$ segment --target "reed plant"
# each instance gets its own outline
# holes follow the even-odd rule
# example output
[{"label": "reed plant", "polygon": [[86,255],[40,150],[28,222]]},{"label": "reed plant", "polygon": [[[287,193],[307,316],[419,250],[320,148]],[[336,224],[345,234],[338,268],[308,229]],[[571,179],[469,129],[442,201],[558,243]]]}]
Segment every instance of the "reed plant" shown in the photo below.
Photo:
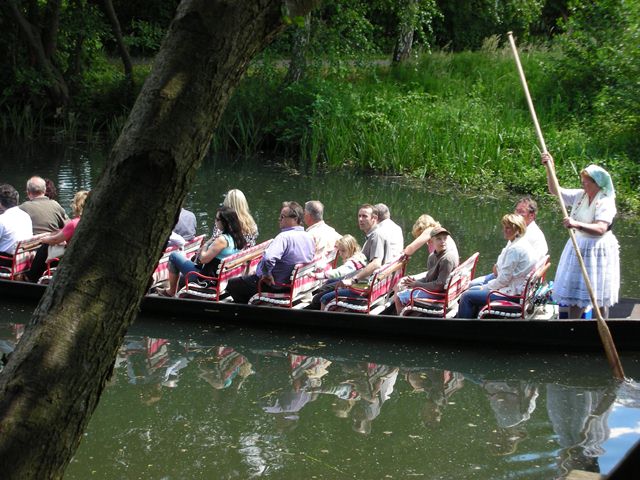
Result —
[{"label": "reed plant", "polygon": [[[465,187],[538,193],[545,188],[544,169],[540,168],[536,138],[511,53],[489,41],[482,51],[457,53],[439,52],[420,56],[417,62],[394,68],[378,64],[336,71],[328,68],[295,85],[282,85],[282,76],[271,74],[267,79],[252,74],[242,83],[228,110],[216,135],[217,146],[231,147],[247,155],[258,149],[298,159],[298,168],[314,171],[318,168],[337,169],[346,168],[454,182]],[[559,178],[573,184],[575,171],[593,161],[624,175],[618,183],[625,199],[622,203],[632,210],[638,210],[639,166],[621,149],[616,150],[593,134],[594,129],[572,109],[562,85],[549,73],[561,53],[543,48],[528,48],[521,56],[548,146],[559,161]],[[233,140],[224,143],[225,135]]]}]

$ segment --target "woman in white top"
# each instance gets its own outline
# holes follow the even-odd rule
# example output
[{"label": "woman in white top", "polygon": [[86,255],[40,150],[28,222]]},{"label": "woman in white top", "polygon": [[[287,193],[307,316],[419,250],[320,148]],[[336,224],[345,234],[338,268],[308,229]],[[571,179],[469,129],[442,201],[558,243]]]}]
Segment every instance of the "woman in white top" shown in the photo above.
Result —
[{"label": "woman in white top", "polygon": [[[575,230],[576,238],[597,303],[604,318],[608,317],[609,307],[617,303],[620,283],[619,246],[617,239],[610,230],[617,211],[615,204],[615,192],[611,178],[607,171],[596,165],[589,165],[580,174],[582,189],[568,189],[560,188],[560,193],[556,190],[550,176],[550,169],[547,169],[547,177],[550,194],[561,195],[565,203],[570,209],[570,215],[562,220],[564,226]],[[585,307],[592,304],[572,242],[568,240],[559,261],[553,288],[553,299],[559,304],[569,306],[569,318],[580,318]],[[553,157],[546,152],[541,158],[543,164],[550,163],[553,168]]]},{"label": "woman in white top", "polygon": [[535,266],[536,255],[531,245],[524,237],[526,230],[526,224],[524,218],[518,214],[507,214],[502,217],[502,226],[504,238],[508,241],[496,261],[493,274],[474,280],[473,284],[461,297],[458,318],[476,318],[481,307],[486,304],[488,296],[492,290],[498,290],[502,293],[509,295],[518,295],[522,293],[527,276]]}]

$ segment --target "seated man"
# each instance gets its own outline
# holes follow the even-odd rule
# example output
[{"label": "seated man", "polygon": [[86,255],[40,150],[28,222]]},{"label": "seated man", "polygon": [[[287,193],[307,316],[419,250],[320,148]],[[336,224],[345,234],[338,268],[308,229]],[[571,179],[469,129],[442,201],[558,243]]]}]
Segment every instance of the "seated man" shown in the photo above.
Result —
[{"label": "seated man", "polygon": [[256,274],[231,279],[227,286],[227,290],[231,295],[236,303],[248,303],[252,296],[258,292],[258,282],[262,281],[262,289],[266,291],[281,292],[287,290],[274,284],[289,284],[291,274],[296,264],[309,262],[314,258],[316,245],[312,236],[301,227],[304,214],[302,207],[297,202],[284,202],[279,217],[280,232],[269,245],[256,269]]},{"label": "seated man", "polygon": [[[389,254],[390,248],[388,240],[380,234],[379,230],[377,213],[374,207],[369,204],[363,204],[358,211],[358,221],[359,227],[365,234],[366,239],[362,251],[367,260],[367,266],[359,270],[352,277],[341,280],[338,284],[338,286],[348,287],[358,282],[366,282],[374,271],[392,259]],[[337,292],[333,291],[322,296],[321,301],[322,309],[325,309],[326,305],[335,298]],[[346,288],[342,288],[338,290],[338,296],[358,296],[356,293]]]},{"label": "seated man", "polygon": [[0,187],[0,254],[8,259],[0,259],[0,265],[4,266],[11,267],[13,257],[18,242],[32,237],[32,226],[31,217],[25,212],[18,207],[19,195],[13,186],[3,183]]},{"label": "seated man", "polygon": [[378,215],[379,234],[387,238],[389,245],[389,261],[398,257],[403,253],[404,244],[404,240],[402,228],[391,219],[389,209],[384,203],[377,203],[374,207]]},{"label": "seated man", "polygon": [[[431,242],[435,248],[428,258],[426,276],[421,280],[417,280],[412,277],[405,277],[401,285],[404,290],[396,291],[394,298],[394,302],[398,315],[410,300],[411,289],[415,287],[421,287],[435,293],[444,292],[447,280],[452,271],[459,265],[459,258],[457,250],[449,249],[447,240],[450,235],[448,231],[439,225],[431,230]],[[424,291],[417,291],[413,293],[413,298],[435,298]]]},{"label": "seated man", "polygon": [[524,238],[531,244],[536,255],[536,259],[539,260],[546,256],[548,252],[548,247],[545,236],[535,221],[536,219],[538,208],[537,203],[531,196],[526,196],[519,199],[515,206],[514,213],[521,215],[524,219],[526,224],[526,231]]},{"label": "seated man", "polygon": [[46,182],[40,177],[34,176],[29,179],[27,183],[27,193],[29,200],[21,204],[20,208],[27,213],[31,217],[33,229],[33,235],[54,232],[62,228],[69,219],[63,207],[57,202],[45,196],[46,188]]},{"label": "seated man", "polygon": [[304,222],[307,226],[306,231],[312,235],[316,244],[316,255],[326,255],[333,251],[335,247],[336,241],[340,239],[341,235],[332,227],[326,224],[323,219],[324,206],[320,201],[312,200],[305,203],[304,210]]},{"label": "seated man", "polygon": [[194,213],[183,208],[181,208],[176,224],[171,233],[166,247],[172,247],[176,246],[180,249],[182,249],[186,243],[194,239],[196,234],[196,228],[197,222]]}]

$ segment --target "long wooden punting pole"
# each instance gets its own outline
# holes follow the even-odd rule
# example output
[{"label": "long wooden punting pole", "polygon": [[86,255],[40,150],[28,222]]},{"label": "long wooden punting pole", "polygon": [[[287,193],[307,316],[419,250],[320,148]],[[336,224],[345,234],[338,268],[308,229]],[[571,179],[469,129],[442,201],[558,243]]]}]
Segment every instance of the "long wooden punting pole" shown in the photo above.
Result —
[{"label": "long wooden punting pole", "polygon": [[[587,289],[589,293],[596,316],[598,331],[606,353],[609,362],[613,370],[614,376],[619,379],[624,379],[624,372],[614,343],[609,329],[600,312],[586,268],[579,248],[575,237],[575,233],[573,229],[568,229],[571,240],[578,259]],[[548,153],[546,146],[531,97],[528,88],[526,79],[512,33],[508,31],[508,36],[531,115],[539,142],[543,153]],[[552,163],[547,163],[546,166],[555,189],[558,193],[557,197],[563,214],[563,218],[568,216],[567,210],[560,192],[560,187],[556,176],[554,167]]]}]

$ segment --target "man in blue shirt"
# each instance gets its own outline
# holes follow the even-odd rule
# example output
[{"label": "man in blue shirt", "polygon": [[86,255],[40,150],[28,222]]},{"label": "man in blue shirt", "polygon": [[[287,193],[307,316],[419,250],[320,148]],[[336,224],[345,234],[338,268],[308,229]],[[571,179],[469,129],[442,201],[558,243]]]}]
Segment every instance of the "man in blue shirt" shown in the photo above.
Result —
[{"label": "man in blue shirt", "polygon": [[304,214],[303,208],[297,202],[284,202],[279,217],[280,232],[273,240],[265,252],[262,259],[258,265],[255,274],[232,279],[228,282],[227,289],[236,303],[248,303],[251,297],[258,292],[258,282],[262,282],[262,291],[280,292],[288,290],[278,285],[290,283],[290,276],[296,264],[309,262],[315,257],[315,242],[312,235],[304,230],[302,225]]}]

